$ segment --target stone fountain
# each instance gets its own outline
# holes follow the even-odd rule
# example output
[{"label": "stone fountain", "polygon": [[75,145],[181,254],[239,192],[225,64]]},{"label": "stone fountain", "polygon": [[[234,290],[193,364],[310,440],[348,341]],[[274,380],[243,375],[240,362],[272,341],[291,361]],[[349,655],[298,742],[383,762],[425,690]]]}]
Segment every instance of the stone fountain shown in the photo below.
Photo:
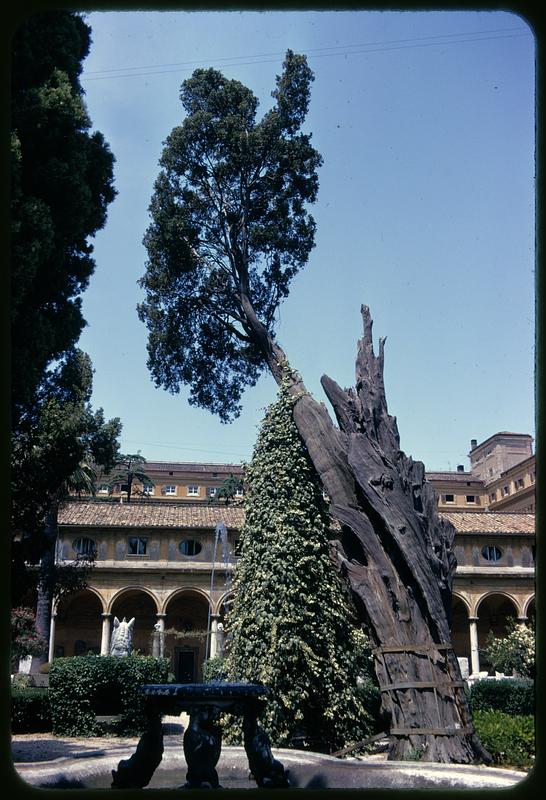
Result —
[{"label": "stone fountain", "polygon": [[224,711],[242,717],[244,746],[251,774],[260,788],[285,788],[289,785],[286,771],[280,761],[273,757],[268,736],[258,722],[258,717],[262,711],[269,691],[267,687],[253,684],[219,682],[206,684],[146,684],[141,689],[146,698],[145,710],[147,725],[134,754],[128,759],[119,761],[117,770],[112,771],[112,788],[142,788],[148,785],[163,756],[162,714],[176,715],[186,710],[191,721],[184,734],[183,745],[187,768],[185,788],[220,788],[216,767],[221,753],[221,735],[220,716]]}]

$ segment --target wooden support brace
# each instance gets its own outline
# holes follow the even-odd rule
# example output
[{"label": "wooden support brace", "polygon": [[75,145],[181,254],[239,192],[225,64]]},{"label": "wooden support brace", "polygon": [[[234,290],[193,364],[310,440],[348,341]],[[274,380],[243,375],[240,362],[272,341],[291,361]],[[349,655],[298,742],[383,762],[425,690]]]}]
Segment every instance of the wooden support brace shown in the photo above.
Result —
[{"label": "wooden support brace", "polygon": [[412,681],[389,684],[383,687],[379,687],[381,692],[393,691],[405,689],[432,689],[440,687],[455,687],[460,688],[464,686],[464,682],[460,681],[453,681],[448,680],[444,681],[426,681],[422,682]]},{"label": "wooden support brace", "polygon": [[393,728],[388,732],[392,735],[402,736],[417,735],[423,735],[454,736],[452,735],[463,736],[474,733],[474,728],[470,726],[466,726],[459,728]]}]

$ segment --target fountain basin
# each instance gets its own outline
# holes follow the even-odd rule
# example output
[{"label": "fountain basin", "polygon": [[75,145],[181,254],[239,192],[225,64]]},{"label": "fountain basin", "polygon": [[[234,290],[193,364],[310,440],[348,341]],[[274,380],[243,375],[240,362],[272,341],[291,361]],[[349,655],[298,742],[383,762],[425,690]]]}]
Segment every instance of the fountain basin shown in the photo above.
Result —
[{"label": "fountain basin", "polygon": [[[442,789],[446,788],[465,789],[509,788],[528,778],[527,773],[483,766],[439,764],[416,762],[399,762],[382,760],[349,758],[341,759],[316,753],[274,747],[273,755],[282,762],[288,773],[290,789],[404,789],[421,788]],[[16,764],[16,769],[22,780],[36,787],[51,788],[75,788],[90,789],[109,788],[111,784],[111,770],[116,768],[122,755],[129,756],[132,751],[128,746],[124,754],[118,750],[113,754],[106,752],[101,756],[92,755],[85,758],[61,758],[51,762],[36,764]],[[180,789],[187,766],[178,737],[167,737],[164,756],[146,789]],[[243,747],[223,747],[218,766],[219,783],[226,789],[256,790],[256,784],[249,776],[247,756]]]}]

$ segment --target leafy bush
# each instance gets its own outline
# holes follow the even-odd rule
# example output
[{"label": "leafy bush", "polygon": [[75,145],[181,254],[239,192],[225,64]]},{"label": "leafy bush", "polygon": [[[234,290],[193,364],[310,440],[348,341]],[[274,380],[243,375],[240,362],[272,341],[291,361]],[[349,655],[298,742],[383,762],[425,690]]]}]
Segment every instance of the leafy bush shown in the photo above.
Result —
[{"label": "leafy bush", "polygon": [[469,694],[469,702],[472,712],[480,711],[497,710],[509,715],[535,715],[535,703],[534,682],[529,679],[509,679],[478,681],[471,686]]},{"label": "leafy bush", "polygon": [[491,633],[488,638],[483,653],[496,671],[527,677],[534,677],[535,669],[535,635],[533,630],[526,625],[510,617],[507,621],[507,634],[502,637],[497,637]]},{"label": "leafy bush", "polygon": [[217,657],[211,658],[206,661],[203,666],[203,682],[208,683],[227,680],[227,673],[225,663],[225,659],[218,655]]},{"label": "leafy bush", "polygon": [[40,656],[47,652],[47,642],[41,635],[37,633],[35,626],[35,615],[32,609],[24,607],[20,607],[11,609],[11,658],[15,661],[28,655],[36,656]]},{"label": "leafy bush", "polygon": [[142,656],[117,657],[91,655],[78,657],[54,659],[49,670],[49,687],[54,735],[66,736],[87,736],[100,735],[102,728],[95,715],[121,715],[117,728],[117,734],[126,736],[140,735],[145,728],[144,699],[138,688],[147,683],[166,683],[168,678],[168,660]]},{"label": "leafy bush", "polygon": [[52,728],[52,722],[50,708],[50,702],[47,689],[21,688],[13,686],[11,692],[11,729],[13,733],[24,733],[49,732]]},{"label": "leafy bush", "polygon": [[476,711],[473,715],[476,732],[485,747],[491,754],[496,765],[506,766],[523,769],[528,769],[533,766],[535,754],[535,725],[533,716],[512,716],[499,711],[490,711]]}]

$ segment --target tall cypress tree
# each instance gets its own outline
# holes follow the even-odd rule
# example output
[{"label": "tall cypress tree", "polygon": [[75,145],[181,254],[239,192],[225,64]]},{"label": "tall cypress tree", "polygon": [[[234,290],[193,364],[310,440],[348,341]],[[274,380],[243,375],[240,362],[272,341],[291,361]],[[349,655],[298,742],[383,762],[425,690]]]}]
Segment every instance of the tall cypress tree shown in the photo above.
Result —
[{"label": "tall cypress tree", "polygon": [[235,576],[233,606],[227,620],[228,638],[227,672],[231,679],[265,683],[272,691],[262,723],[275,746],[285,746],[304,738],[314,750],[329,752],[370,735],[371,718],[363,704],[363,695],[357,686],[358,676],[369,671],[370,658],[364,633],[357,627],[349,599],[331,563],[328,544],[330,520],[323,492],[292,418],[293,401],[286,386],[282,386],[277,401],[267,411],[246,476],[246,517],[241,536],[241,553]]}]

